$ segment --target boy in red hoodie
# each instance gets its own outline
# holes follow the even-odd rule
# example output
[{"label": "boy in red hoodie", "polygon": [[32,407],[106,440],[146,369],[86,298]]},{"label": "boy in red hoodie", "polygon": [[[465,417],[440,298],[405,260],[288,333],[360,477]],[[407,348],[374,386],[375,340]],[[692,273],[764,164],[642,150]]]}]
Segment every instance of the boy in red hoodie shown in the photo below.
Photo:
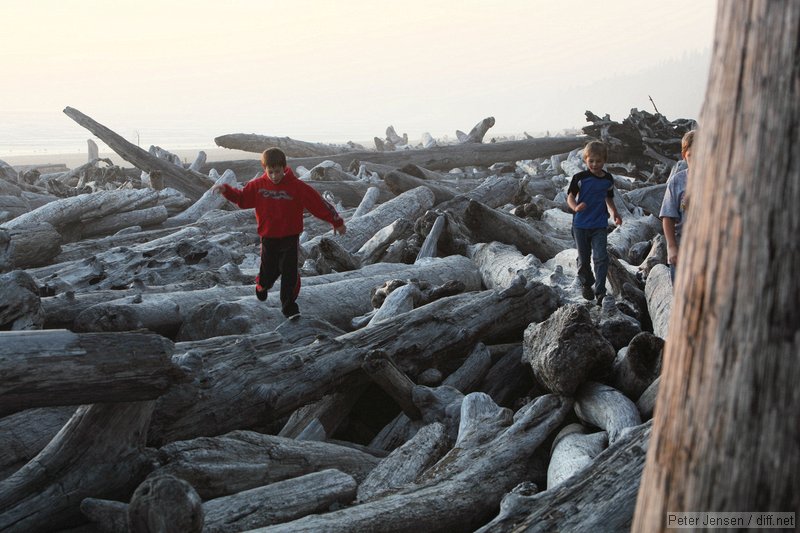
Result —
[{"label": "boy in red hoodie", "polygon": [[281,278],[280,297],[283,314],[288,317],[300,313],[296,301],[300,288],[300,278],[298,268],[298,256],[299,236],[303,229],[304,208],[317,217],[332,224],[335,233],[345,234],[346,228],[343,220],[332,205],[325,201],[315,189],[297,178],[287,165],[285,153],[277,148],[269,148],[262,153],[261,163],[265,171],[263,175],[250,181],[240,190],[225,184],[215,185],[211,191],[219,192],[228,200],[245,209],[254,207],[258,233],[261,239],[261,266],[256,282],[256,295],[259,300],[266,301],[268,291],[279,277]]}]

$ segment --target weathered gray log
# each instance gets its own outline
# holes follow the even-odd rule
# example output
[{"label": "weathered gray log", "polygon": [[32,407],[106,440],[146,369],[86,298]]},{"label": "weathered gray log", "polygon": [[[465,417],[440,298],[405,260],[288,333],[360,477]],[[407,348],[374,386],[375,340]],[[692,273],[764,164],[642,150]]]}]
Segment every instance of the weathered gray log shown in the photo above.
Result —
[{"label": "weathered gray log", "polygon": [[490,242],[495,241],[513,245],[524,254],[531,253],[543,262],[553,258],[558,252],[572,247],[572,242],[551,237],[515,216],[496,209],[492,209],[477,201],[470,201],[464,213],[463,221],[472,233],[475,242]]},{"label": "weathered gray log", "polygon": [[289,157],[325,156],[350,152],[359,147],[352,145],[339,146],[330,144],[301,141],[287,137],[280,137],[251,134],[236,133],[223,135],[214,138],[215,145],[226,148],[261,154],[265,150],[272,147],[280,148]]},{"label": "weathered gray log", "polygon": [[4,479],[15,472],[36,455],[49,443],[75,412],[76,407],[50,407],[52,408],[31,409],[0,418],[0,448],[3,452],[0,456],[0,479]]},{"label": "weathered gray log", "polygon": [[623,215],[623,224],[615,228],[612,232],[608,234],[608,246],[609,252],[620,258],[626,258],[631,246],[638,242],[651,239],[661,231],[661,224],[660,219],[653,215],[643,216],[627,216]]},{"label": "weathered gray log", "polygon": [[124,229],[134,227],[139,227],[158,226],[167,220],[169,216],[167,208],[161,204],[153,207],[133,210],[106,216],[90,222],[86,226],[81,232],[81,238],[89,238],[99,236],[112,234]]},{"label": "weathered gray log", "polygon": [[360,265],[360,258],[347,250],[336,241],[333,237],[323,236],[318,242],[316,251],[318,255],[315,260],[317,273],[324,274],[335,272],[352,271],[358,269]]},{"label": "weathered gray log", "polygon": [[79,509],[80,502],[87,497],[118,499],[132,492],[152,466],[144,451],[144,442],[153,407],[153,401],[82,406],[50,443],[29,463],[0,483],[0,529],[11,532],[50,532],[54,523],[65,528],[82,521]]},{"label": "weathered gray log", "polygon": [[[200,303],[232,301],[254,294],[250,277],[246,286],[215,287],[202,289],[186,290],[184,285],[149,286],[144,289],[135,286],[128,290],[102,290],[73,294],[69,292],[42,300],[47,327],[58,327],[75,328],[74,322],[77,317],[92,306],[110,304],[117,299],[121,309],[129,309],[134,315],[117,317],[123,331],[145,326],[155,330],[176,331],[180,328],[187,312]],[[168,246],[175,246],[190,256],[193,250],[185,244],[208,240],[203,232],[192,227],[192,231],[174,234],[182,238],[178,241],[165,243],[165,248],[158,246],[136,249],[151,256],[140,261],[130,260],[131,270],[142,269],[146,272],[148,265],[159,275],[171,264],[154,261],[152,256],[170,255]],[[135,281],[134,276],[128,273],[124,277],[105,274],[110,262],[102,261],[100,273],[87,267],[97,266],[95,262],[75,267],[79,279],[67,276],[66,265],[60,265],[60,275],[64,276],[70,287],[113,286],[127,285]],[[365,267],[356,272],[331,274],[303,279],[303,286],[307,287],[364,276],[413,277],[418,268],[399,264],[381,264]],[[167,281],[170,275],[178,275],[181,279],[188,274],[187,270],[178,270],[173,273],[164,273],[162,280]],[[110,324],[117,323],[106,319],[109,315],[101,313],[97,315]],[[103,275],[108,276],[94,285],[89,285],[92,279],[96,280]],[[41,277],[49,277],[50,271],[42,271]],[[115,261],[124,263],[117,252]],[[114,306],[110,306],[108,312],[113,314]],[[273,291],[278,292],[279,282]],[[159,313],[159,318],[149,313]]]},{"label": "weathered gray log", "polygon": [[531,496],[510,498],[502,503],[502,513],[475,533],[522,531],[548,533],[554,531],[629,531],[632,520],[650,435],[651,425],[647,423],[633,429],[630,433],[596,457],[593,463],[555,488]]},{"label": "weathered gray log", "polygon": [[367,354],[361,366],[370,379],[383,389],[401,408],[406,415],[413,420],[420,419],[422,415],[412,400],[412,390],[415,384],[409,377],[398,368],[385,352],[378,350],[373,350]]},{"label": "weathered gray log", "polygon": [[651,241],[652,245],[648,254],[642,262],[639,268],[642,274],[645,278],[649,276],[650,271],[658,264],[667,265],[667,249],[666,240],[662,234],[657,234]]},{"label": "weathered gray log", "polygon": [[5,272],[16,269],[36,267],[47,264],[60,253],[62,238],[60,233],[50,223],[33,223],[29,225],[22,225],[11,228],[0,226],[0,272]]},{"label": "weathered gray log", "polygon": [[395,196],[418,187],[424,186],[430,189],[434,195],[433,206],[454,198],[458,192],[436,181],[417,178],[396,170],[388,173],[384,176],[384,181]]},{"label": "weathered gray log", "polygon": [[623,196],[626,200],[632,204],[643,209],[645,213],[650,215],[659,216],[660,209],[666,189],[666,184],[657,184],[625,192]]},{"label": "weathered gray log", "polygon": [[439,215],[425,238],[425,240],[418,253],[415,263],[426,258],[435,257],[437,254],[437,246],[438,240],[443,231],[446,220],[443,215]]},{"label": "weathered gray log", "polygon": [[[4,331],[34,330],[41,329],[44,322],[44,312],[40,301],[38,288],[34,279],[26,271],[18,270],[5,274],[0,274],[0,320],[0,329]],[[0,353],[6,350],[0,347]]]},{"label": "weathered gray log", "polygon": [[636,402],[637,409],[639,410],[642,420],[650,420],[653,416],[659,387],[660,377],[659,375],[641,395]]},{"label": "weathered gray log", "polygon": [[587,429],[580,424],[574,423],[565,427],[558,433],[553,442],[547,474],[547,490],[552,489],[580,471],[592,462],[608,445],[608,437],[605,431],[587,434]]},{"label": "weathered gray log", "polygon": [[163,473],[159,473],[145,479],[134,492],[128,508],[128,528],[131,533],[158,533],[170,531],[179,531],[187,533],[200,533],[203,529],[204,517],[202,501],[197,493],[190,484],[185,481]]},{"label": "weathered gray log", "polygon": [[335,433],[339,426],[349,415],[352,408],[363,393],[365,386],[355,386],[342,391],[327,395],[313,403],[302,407],[293,412],[278,434],[278,436],[290,438],[298,438],[311,423],[318,423],[324,431],[326,438]]},{"label": "weathered gray log", "polygon": [[343,170],[341,165],[332,161],[326,160],[307,171],[308,172],[301,175],[300,179],[307,181],[311,180],[319,182],[356,181],[357,177]]},{"label": "weathered gray log", "polygon": [[[445,173],[435,172],[421,166],[409,163],[399,169],[400,172],[423,180],[428,180],[443,181],[447,179],[447,175]],[[385,167],[385,169],[377,169],[384,171],[380,173],[382,176],[395,168],[392,167]],[[366,168],[371,168],[368,163]]]},{"label": "weathered gray log", "polygon": [[414,224],[407,218],[400,218],[387,225],[374,233],[375,234],[359,248],[356,254],[360,259],[362,265],[377,263],[385,253],[390,246],[399,240],[407,238],[414,233]]},{"label": "weathered gray log", "polygon": [[415,481],[417,477],[441,458],[453,444],[447,435],[444,424],[436,422],[423,427],[407,442],[394,450],[376,466],[359,486],[357,498],[359,502],[372,500]]},{"label": "weathered gray log", "polygon": [[337,469],[362,482],[371,470],[379,463],[380,459],[370,454],[348,447],[326,442],[304,441],[247,431],[235,431],[219,437],[200,437],[185,441],[175,441],[159,449],[161,466],[156,470],[186,480],[195,488],[204,500],[222,497],[279,481],[329,469]]},{"label": "weathered gray log", "polygon": [[541,261],[532,254],[523,255],[512,245],[492,241],[487,243],[478,243],[468,248],[468,256],[477,264],[484,285],[488,288],[504,288],[510,286],[519,273],[528,280],[538,280],[548,284],[549,270],[546,277],[542,272],[543,266]]},{"label": "weathered gray log", "polygon": [[[182,317],[180,312],[172,313],[157,301],[153,303],[154,310],[166,310],[173,325],[177,322],[181,326],[180,339],[186,340],[224,334],[258,333],[273,330],[286,320],[280,310],[279,293],[277,289],[270,291],[266,302],[261,302],[253,297],[246,297],[233,302],[221,302],[199,303]],[[330,283],[320,283],[303,288],[300,292],[297,302],[303,314],[324,320],[344,330],[348,330],[352,319],[368,312],[372,309],[370,290],[385,281],[387,275],[382,273],[369,276],[365,275]],[[440,285],[450,280],[464,280],[466,290],[477,290],[480,286],[480,280],[473,263],[461,256],[451,256],[447,258],[434,259],[424,264],[407,266],[394,272],[390,277],[413,277],[425,282]],[[106,315],[100,306],[94,306],[75,319],[76,327],[103,321]],[[111,302],[106,308],[112,307],[127,312],[138,320],[152,320],[147,313],[148,308],[140,304],[124,307]],[[143,323],[128,321],[128,324]],[[119,327],[116,322],[113,327]]]},{"label": "weathered gray log", "polygon": [[549,391],[569,396],[573,395],[581,384],[605,374],[614,360],[615,352],[610,343],[599,333],[592,320],[586,307],[574,303],[562,307],[542,324],[532,324],[525,330],[524,343],[524,356],[531,366],[536,377]]},{"label": "weathered gray log", "polygon": [[623,394],[610,386],[594,382],[586,382],[578,390],[576,394],[575,412],[580,420],[589,425],[601,428],[608,433],[608,440],[611,445],[622,436],[624,429],[641,424],[641,420],[638,410],[633,402]]},{"label": "weathered gray log", "polygon": [[[171,363],[172,343],[161,336],[145,333],[78,334],[65,330],[47,330],[41,331],[0,333],[0,360],[4,369],[0,384],[0,417],[28,408],[112,402],[129,402],[154,399],[161,395],[174,383],[181,379],[184,374]],[[117,346],[125,346],[125,353],[118,350]]]},{"label": "weathered gray log", "polygon": [[66,239],[70,236],[79,237],[82,233],[81,229],[74,226],[81,224],[86,224],[109,215],[154,206],[158,198],[158,193],[150,189],[123,189],[111,191],[100,191],[95,193],[60,199],[46,204],[42,206],[5,223],[4,227],[11,229],[45,222],[50,224],[62,233]]},{"label": "weathered gray log", "polygon": [[[353,160],[363,163],[368,162],[391,166],[399,168],[407,164],[414,164],[432,170],[448,171],[454,168],[469,166],[489,166],[497,162],[509,162],[533,159],[564,153],[577,148],[582,148],[586,142],[586,138],[581,136],[547,137],[516,141],[509,141],[493,143],[477,143],[462,145],[437,146],[432,148],[382,152],[376,151],[356,151],[343,154],[313,157],[289,158],[288,164],[293,167],[299,165],[310,168],[325,160],[331,160],[341,164],[343,168],[347,168]],[[226,161],[216,163],[221,168],[231,168],[240,176],[257,174],[263,172],[259,161],[255,159],[248,161]]]},{"label": "weathered gray log", "polygon": [[31,206],[27,200],[21,196],[4,194],[0,191],[0,223],[7,221],[31,210]]},{"label": "weathered gray log", "polygon": [[361,216],[371,211],[380,197],[380,188],[371,185],[367,190],[352,216],[350,220]]},{"label": "weathered gray log", "polygon": [[282,481],[212,500],[203,504],[205,519],[203,533],[225,533],[242,531],[286,522],[312,514],[325,512],[332,506],[349,504],[355,498],[357,483],[352,477],[337,470],[329,469]]},{"label": "weathered gray log", "polygon": [[[207,435],[220,434],[235,429],[279,419],[298,408],[331,392],[336,383],[359,369],[364,356],[369,349],[381,349],[394,358],[399,367],[413,378],[419,372],[453,356],[470,350],[479,339],[485,342],[497,341],[511,335],[520,335],[527,323],[543,320],[555,310],[557,300],[551,288],[534,284],[515,293],[488,291],[467,293],[441,299],[368,329],[355,331],[331,340],[323,339],[309,346],[278,352],[264,352],[244,346],[233,346],[219,366],[204,368],[203,396],[193,397],[189,394],[181,400],[168,393],[161,398],[150,430],[153,442],[166,442],[197,435],[199,431]],[[235,369],[241,366],[248,369],[240,374]]]},{"label": "weathered gray log", "polygon": [[473,127],[469,134],[466,134],[463,139],[459,137],[459,141],[461,144],[476,143],[482,143],[484,137],[487,132],[495,123],[494,117],[487,117],[482,120]]},{"label": "weathered gray log", "polygon": [[77,110],[66,106],[64,113],[99,138],[121,157],[143,171],[150,173],[154,171],[160,172],[164,179],[166,184],[179,190],[195,201],[201,197],[203,193],[211,187],[212,183],[208,177],[200,173],[188,170],[160,159],[127,141],[116,133]]},{"label": "weathered gray log", "polygon": [[535,388],[542,393],[546,392],[542,386],[537,386],[530,366],[523,358],[523,348],[521,344],[510,349],[493,364],[480,384],[477,389],[490,395],[497,404],[511,408],[517,400]]},{"label": "weathered gray log", "polygon": [[[180,225],[197,221],[203,214],[211,210],[223,208],[227,202],[222,195],[209,189],[193,204],[184,211],[170,218],[170,224]],[[235,174],[230,170],[226,170],[222,175],[215,180],[214,185],[227,184],[233,186],[238,185]]]},{"label": "weathered gray log", "polygon": [[207,155],[205,151],[200,150],[192,163],[189,167],[189,171],[200,172],[200,170],[205,164],[207,160]]},{"label": "weathered gray log", "polygon": [[[321,515],[314,515],[278,526],[256,530],[263,533],[284,531],[299,532],[345,530],[374,531],[406,531],[411,523],[415,529],[429,531],[469,531],[485,522],[496,509],[503,495],[521,481],[532,475],[527,461],[536,449],[566,416],[570,403],[556,396],[543,396],[520,410],[513,420],[508,410],[497,408],[488,396],[480,393],[472,393],[465,398],[461,408],[460,443],[411,485],[391,495],[348,508]],[[481,487],[480,491],[475,490],[476,485]]]},{"label": "weathered gray log", "polygon": [[85,498],[80,505],[80,509],[83,515],[91,522],[96,525],[99,530],[104,533],[129,533],[128,520],[128,512],[129,504],[127,503],[96,498]]},{"label": "weathered gray log", "polygon": [[653,328],[653,333],[657,336],[663,339],[667,339],[673,294],[673,286],[669,271],[669,267],[665,265],[657,265],[650,270],[645,286],[645,292],[647,299],[648,310],[651,317]]},{"label": "weathered gray log", "polygon": [[[447,389],[457,391],[461,394],[466,394],[475,390],[491,364],[491,358],[486,347],[483,343],[478,343],[461,366],[444,380],[441,386],[433,390],[432,395],[437,395],[440,390]],[[423,424],[413,421],[403,413],[400,413],[376,435],[370,443],[370,447],[385,450],[393,450],[402,445],[418,431]],[[422,398],[425,387],[415,387],[412,391],[412,401],[416,399],[415,404],[419,408],[418,401]],[[427,399],[421,408],[425,409],[423,418],[437,420],[436,416],[430,416],[431,402]]]},{"label": "weathered gray log", "polygon": [[[381,204],[368,213],[350,221],[347,227],[347,234],[337,237],[342,246],[350,252],[355,252],[371,238],[376,232],[400,218],[406,218],[414,220],[423,214],[433,205],[434,197],[433,193],[427,187],[417,187],[398,196],[387,202]],[[316,237],[301,245],[308,253],[316,245],[321,237]]]},{"label": "weathered gray log", "polygon": [[608,383],[632,400],[637,400],[659,375],[661,370],[661,359],[664,343],[663,339],[649,332],[641,332],[634,337],[626,348],[619,351],[612,366],[611,373]]},{"label": "weathered gray log", "polygon": [[372,316],[369,322],[365,327],[373,327],[381,322],[403,313],[411,311],[421,303],[422,298],[422,294],[417,283],[411,282],[400,287],[392,291],[383,301],[381,305]]}]

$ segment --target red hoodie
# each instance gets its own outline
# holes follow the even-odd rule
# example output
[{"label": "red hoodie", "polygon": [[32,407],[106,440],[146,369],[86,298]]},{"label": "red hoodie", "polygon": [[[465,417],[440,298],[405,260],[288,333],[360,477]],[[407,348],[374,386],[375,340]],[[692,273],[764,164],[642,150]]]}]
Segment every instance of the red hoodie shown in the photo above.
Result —
[{"label": "red hoodie", "polygon": [[314,188],[297,178],[287,165],[283,179],[279,184],[274,184],[265,173],[261,176],[250,181],[240,190],[224,184],[221,192],[225,198],[244,209],[254,208],[258,227],[258,234],[262,237],[282,237],[300,234],[303,230],[303,214],[305,208],[316,217],[332,224],[336,228],[345,223],[332,205],[326,201],[322,197]]}]

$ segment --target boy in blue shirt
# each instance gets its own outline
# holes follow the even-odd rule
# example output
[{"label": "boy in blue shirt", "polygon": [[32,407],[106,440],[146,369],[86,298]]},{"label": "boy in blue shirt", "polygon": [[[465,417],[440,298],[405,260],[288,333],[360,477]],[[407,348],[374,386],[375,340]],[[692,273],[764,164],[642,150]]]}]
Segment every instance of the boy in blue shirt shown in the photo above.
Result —
[{"label": "boy in blue shirt", "polygon": [[671,280],[674,282],[676,268],[678,261],[678,254],[685,213],[688,203],[686,192],[688,175],[691,163],[692,146],[696,130],[691,130],[682,136],[681,145],[681,152],[686,164],[687,168],[676,173],[668,179],[665,193],[659,215],[662,221],[662,226],[668,250],[668,262],[670,269]]},{"label": "boy in blue shirt", "polygon": [[[607,147],[603,142],[593,141],[587,144],[583,151],[583,157],[588,169],[573,176],[568,188],[567,203],[574,213],[572,231],[578,252],[578,277],[582,287],[582,296],[588,300],[597,299],[597,303],[601,304],[606,292],[605,286],[608,267],[607,236],[609,212],[617,225],[621,225],[622,220],[613,201],[613,176],[603,169],[608,157]],[[594,262],[594,274],[590,265],[590,259]]]}]

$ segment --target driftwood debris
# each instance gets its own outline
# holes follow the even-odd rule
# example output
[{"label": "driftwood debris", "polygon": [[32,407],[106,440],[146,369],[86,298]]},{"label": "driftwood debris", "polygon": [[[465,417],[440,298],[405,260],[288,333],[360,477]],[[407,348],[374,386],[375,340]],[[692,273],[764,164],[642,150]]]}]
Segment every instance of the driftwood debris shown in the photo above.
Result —
[{"label": "driftwood debris", "polygon": [[[387,140],[401,150],[380,152],[349,145],[339,153],[290,158],[290,165],[308,168],[308,183],[341,209],[348,233],[335,237],[328,225],[307,217],[301,241],[299,315],[287,320],[279,311],[277,283],[263,303],[253,294],[260,249],[252,211],[236,209],[205,193],[213,182],[246,180],[262,172],[259,162],[207,162],[201,154],[189,169],[164,149],[141,150],[69,107],[65,111],[136,166],[93,186],[92,161],[84,171],[23,178],[0,165],[0,357],[7,371],[0,375],[0,448],[0,530],[50,531],[53,523],[122,532],[148,530],[155,520],[168,530],[243,531],[387,530],[502,531],[517,525],[547,529],[598,529],[594,512],[619,529],[629,524],[647,439],[647,423],[654,410],[672,291],[659,227],[653,215],[660,188],[640,188],[643,175],[617,180],[624,225],[608,233],[612,258],[604,306],[585,301],[576,282],[576,256],[563,196],[570,172],[578,171],[584,136],[481,142],[493,120],[483,120],[462,144],[409,148],[407,138],[387,129]],[[613,162],[620,169],[644,168],[643,159]],[[313,147],[287,138],[299,150]]]},{"label": "driftwood debris", "polygon": [[297,140],[286,137],[280,137],[251,134],[229,134],[216,137],[214,141],[217,146],[260,154],[269,147],[281,148],[288,157],[307,157],[326,156],[353,151],[364,147],[351,143],[342,146],[320,143],[311,143]]}]

